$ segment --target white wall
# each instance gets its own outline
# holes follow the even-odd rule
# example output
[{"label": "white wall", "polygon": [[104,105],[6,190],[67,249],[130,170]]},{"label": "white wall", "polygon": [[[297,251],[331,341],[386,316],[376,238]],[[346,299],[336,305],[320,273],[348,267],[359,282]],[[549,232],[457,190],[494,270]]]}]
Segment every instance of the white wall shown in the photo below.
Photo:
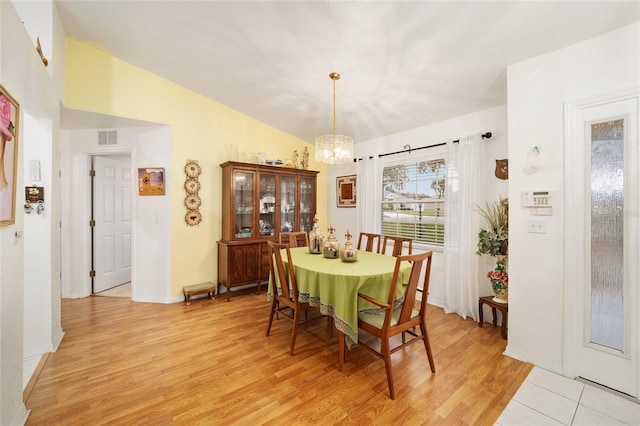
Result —
[{"label": "white wall", "polygon": [[[486,161],[482,178],[487,184],[487,196],[491,199],[507,198],[509,181],[495,178],[495,159],[507,159],[507,105],[497,107],[381,138],[356,144],[354,150],[357,159],[402,150],[404,145],[409,145],[414,148],[442,143],[449,139],[458,139],[470,134],[492,132],[492,138],[483,140],[486,145]],[[336,234],[344,244],[344,234],[348,228],[354,236],[363,230],[357,229],[356,208],[336,208],[336,177],[357,173],[355,163],[328,166],[327,174],[328,212],[329,222],[337,229]],[[434,248],[434,253],[430,284],[429,303],[439,306],[443,305],[445,282],[444,284],[443,258],[442,251],[438,248]],[[485,295],[493,294],[488,280],[483,285]],[[493,262],[487,258],[487,270],[492,269]],[[323,231],[330,224],[320,224]],[[386,157],[392,159],[404,154]],[[419,151],[412,155],[419,155]]]},{"label": "white wall", "polygon": [[[63,227],[68,239],[63,245],[63,269],[62,296],[68,298],[85,297],[91,295],[91,282],[87,272],[91,269],[89,250],[90,230],[87,225],[90,217],[90,180],[88,175],[91,155],[110,155],[123,154],[131,156],[132,175],[137,180],[137,168],[142,167],[164,167],[167,181],[171,180],[171,131],[168,126],[118,129],[118,146],[98,145],[98,129],[62,131],[61,153],[62,157],[62,180],[65,208],[63,212]],[[132,301],[171,303],[180,301],[180,297],[171,297],[170,285],[171,227],[171,187],[167,184],[165,196],[138,197],[137,187],[132,192],[132,271]]]},{"label": "white wall", "polygon": [[[21,203],[17,207],[19,214],[24,217],[24,242],[25,246],[24,289],[25,310],[24,315],[24,347],[25,369],[23,374],[25,386],[43,354],[54,350],[51,333],[51,327],[41,327],[43,319],[52,318],[52,282],[59,282],[52,280],[52,270],[49,265],[52,254],[52,237],[50,203],[53,199],[51,192],[52,187],[51,154],[51,120],[40,123],[26,111],[23,115],[23,132],[24,140],[21,170],[24,171],[24,186],[35,186],[44,188],[44,212],[37,214],[36,205],[32,204],[33,211],[26,215]],[[32,159],[39,161],[41,166],[41,181],[32,180],[29,171],[29,163]],[[24,187],[20,193],[24,198]]]},{"label": "white wall", "polygon": [[[517,200],[523,190],[550,190],[552,194],[553,215],[542,219],[546,225],[546,234],[528,234],[526,228],[530,216],[528,210],[512,202],[510,209],[510,243],[509,338],[507,354],[562,374],[563,362],[563,344],[564,298],[573,296],[563,293],[565,220],[564,215],[564,122],[563,111],[564,103],[598,95],[603,95],[640,84],[640,21],[631,25],[590,40],[538,57],[508,67],[508,95],[510,180],[509,195],[512,200]],[[537,145],[541,147],[544,164],[539,172],[530,175],[524,172],[527,148]]]},{"label": "white wall", "polygon": [[[45,68],[25,27],[27,20],[34,31],[42,22],[18,15],[12,2],[1,1],[0,6],[0,82],[20,104],[21,112],[18,140],[18,174],[16,196],[16,223],[0,229],[0,424],[23,424],[27,415],[22,399],[25,354],[36,354],[44,348],[54,348],[61,337],[58,288],[51,282],[51,276],[57,273],[56,260],[52,252],[59,235],[55,235],[53,224],[58,217],[55,200],[47,215],[39,222],[26,221],[24,211],[24,185],[28,183],[24,176],[24,160],[26,155],[32,156],[32,144],[39,142],[42,156],[47,163],[43,169],[43,181],[49,186],[54,179],[51,159],[56,151],[57,110],[60,91],[64,48],[60,48],[60,28],[58,18],[52,19],[53,2],[35,2],[30,5],[32,11],[42,16],[49,16],[47,25],[38,31],[60,54],[58,61]],[[24,266],[45,269],[39,276],[25,275]],[[32,263],[26,265],[25,257]]]}]

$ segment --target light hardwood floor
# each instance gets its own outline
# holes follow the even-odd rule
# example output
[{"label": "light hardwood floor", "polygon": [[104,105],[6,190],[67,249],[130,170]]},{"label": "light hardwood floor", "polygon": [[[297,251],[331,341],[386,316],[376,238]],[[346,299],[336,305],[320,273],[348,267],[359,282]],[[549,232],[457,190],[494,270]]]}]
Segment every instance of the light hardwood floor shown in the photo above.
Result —
[{"label": "light hardwood floor", "polygon": [[292,324],[284,318],[274,322],[270,337],[265,337],[269,308],[265,294],[246,293],[232,297],[230,304],[222,300],[196,299],[191,305],[135,303],[123,298],[95,297],[62,300],[62,325],[66,334],[57,352],[49,355],[35,383],[25,397],[27,409],[31,410],[27,425],[140,425],[377,424],[470,424],[493,424],[533,367],[502,355],[507,341],[500,338],[500,329],[489,324],[481,328],[472,320],[444,314],[441,308],[430,306],[427,320],[437,373],[431,374],[423,345],[417,343],[392,355],[397,400],[389,399],[383,360],[357,346],[348,351],[344,372],[338,371],[338,334],[330,336],[325,321],[317,322],[299,333],[294,357],[287,355]]}]

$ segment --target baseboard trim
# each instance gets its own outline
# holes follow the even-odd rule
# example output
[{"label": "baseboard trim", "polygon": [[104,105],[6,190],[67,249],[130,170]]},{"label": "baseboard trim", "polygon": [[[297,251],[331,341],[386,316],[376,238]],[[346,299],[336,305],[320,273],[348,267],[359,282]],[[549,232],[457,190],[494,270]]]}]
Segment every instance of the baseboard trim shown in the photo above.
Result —
[{"label": "baseboard trim", "polygon": [[49,356],[49,352],[43,354],[36,368],[23,392],[23,402],[25,406],[33,389],[46,362]]}]

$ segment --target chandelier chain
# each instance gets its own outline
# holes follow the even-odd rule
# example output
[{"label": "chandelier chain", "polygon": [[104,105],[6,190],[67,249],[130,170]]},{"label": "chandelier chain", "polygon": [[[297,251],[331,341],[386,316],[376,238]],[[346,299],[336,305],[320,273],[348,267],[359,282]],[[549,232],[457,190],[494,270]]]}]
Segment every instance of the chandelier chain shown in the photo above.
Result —
[{"label": "chandelier chain", "polygon": [[333,131],[332,135],[334,140],[335,140],[336,132],[336,81],[340,78],[340,74],[336,72],[331,72],[329,75],[330,77],[333,81]]},{"label": "chandelier chain", "polygon": [[336,80],[340,79],[340,74],[336,72],[332,72],[328,75],[333,81],[333,106],[332,129],[332,133],[317,137],[315,141],[315,155],[316,161],[331,164],[337,164],[352,161],[353,157],[353,138],[343,135],[337,135],[337,107]]}]

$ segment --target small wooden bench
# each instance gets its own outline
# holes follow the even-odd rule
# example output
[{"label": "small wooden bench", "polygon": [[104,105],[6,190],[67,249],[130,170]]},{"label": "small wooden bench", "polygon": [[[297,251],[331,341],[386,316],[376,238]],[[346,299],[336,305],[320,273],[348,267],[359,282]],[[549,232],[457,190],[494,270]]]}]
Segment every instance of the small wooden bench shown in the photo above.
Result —
[{"label": "small wooden bench", "polygon": [[183,287],[183,291],[186,305],[190,305],[190,300],[191,296],[195,295],[204,294],[209,294],[210,299],[214,299],[215,290],[216,286],[210,282],[186,286]]}]

